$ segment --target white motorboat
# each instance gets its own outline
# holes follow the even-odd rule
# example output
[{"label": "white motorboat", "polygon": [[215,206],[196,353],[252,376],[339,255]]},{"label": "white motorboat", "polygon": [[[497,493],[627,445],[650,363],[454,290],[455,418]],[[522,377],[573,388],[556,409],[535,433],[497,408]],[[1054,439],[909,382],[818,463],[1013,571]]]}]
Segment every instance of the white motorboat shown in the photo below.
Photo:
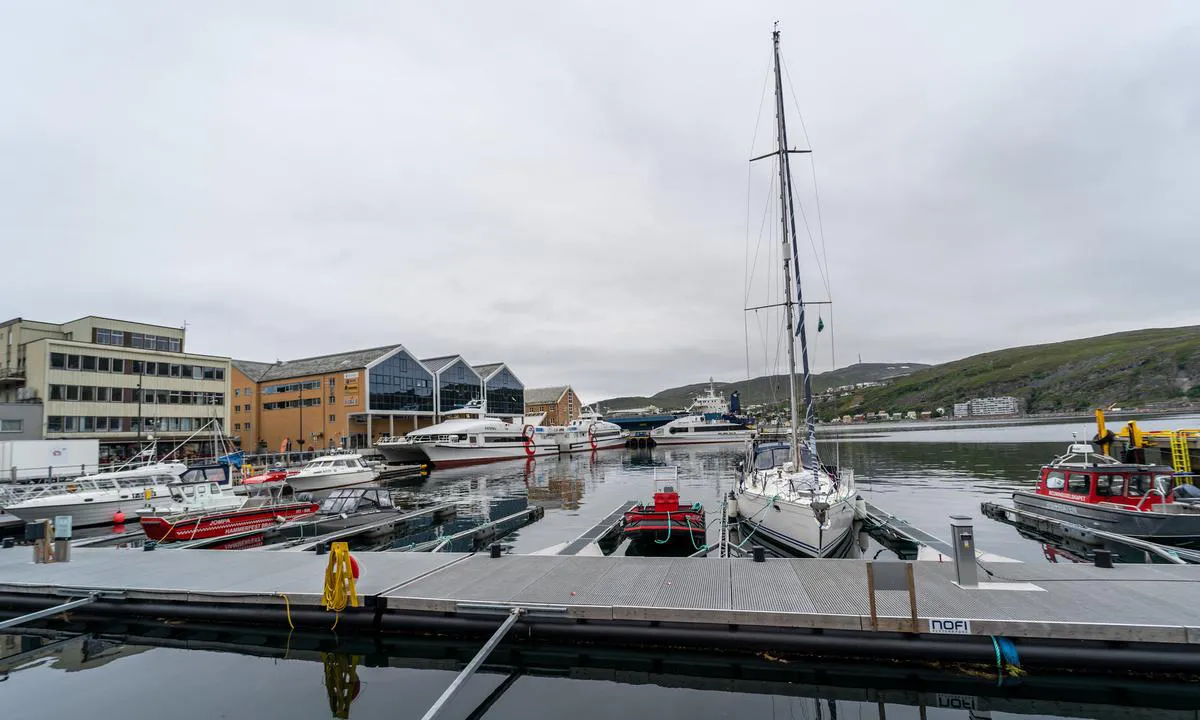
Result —
[{"label": "white motorboat", "polygon": [[379,474],[378,470],[365,462],[359,453],[333,453],[315,458],[303,467],[297,474],[288,476],[286,481],[296,493],[321,491],[338,488],[369,484],[375,482]]},{"label": "white motorboat", "polygon": [[581,417],[567,425],[558,437],[560,452],[565,453],[595,451],[625,446],[625,438],[619,425],[606,421],[594,408],[584,407],[581,413]]},{"label": "white motorboat", "polygon": [[443,422],[424,428],[412,431],[403,436],[386,436],[378,439],[374,447],[382,454],[389,463],[404,464],[420,464],[430,461],[422,446],[432,441],[428,438],[448,434],[442,431],[449,429],[456,432],[460,426],[452,423],[456,421],[482,419],[486,417],[481,400],[470,400],[464,407],[443,413]]},{"label": "white motorboat", "polygon": [[240,509],[246,505],[249,499],[248,495],[225,492],[219,483],[208,479],[189,480],[186,472],[179,482],[170,483],[167,488],[169,494],[165,497],[146,500],[145,505],[135,511],[139,518],[154,516],[169,516],[202,513],[214,513]]},{"label": "white motorboat", "polygon": [[704,444],[742,444],[756,436],[755,430],[748,420],[730,413],[730,406],[722,394],[716,393],[711,377],[709,388],[698,396],[688,410],[689,414],[675,419],[650,431],[650,436],[657,445]]},{"label": "white motorboat", "polygon": [[[818,456],[815,438],[815,412],[806,331],[806,317],[799,272],[790,167],[780,72],[779,31],[773,33],[776,88],[776,151],[779,176],[781,219],[783,284],[789,370],[790,442],[749,443],[747,457],[740,469],[739,486],[735,496],[736,510],[746,538],[759,538],[795,555],[819,558],[840,555],[852,536],[856,496],[852,471],[824,465]],[[795,341],[797,335],[800,341],[805,418],[803,436],[799,431]]]},{"label": "white motorboat", "polygon": [[26,522],[71,515],[74,527],[109,524],[135,518],[135,512],[147,502],[169,497],[169,484],[177,482],[187,469],[184,463],[152,463],[138,467],[117,470],[83,477],[65,482],[4,488],[4,510]]}]

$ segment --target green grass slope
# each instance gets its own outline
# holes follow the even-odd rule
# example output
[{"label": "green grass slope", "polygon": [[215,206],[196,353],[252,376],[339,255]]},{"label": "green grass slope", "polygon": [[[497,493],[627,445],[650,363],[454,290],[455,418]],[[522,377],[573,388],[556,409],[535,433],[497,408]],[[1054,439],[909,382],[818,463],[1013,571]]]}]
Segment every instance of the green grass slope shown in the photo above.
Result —
[{"label": "green grass slope", "polygon": [[[929,367],[919,363],[861,363],[814,375],[814,390],[819,393],[824,389],[857,383],[883,380]],[[648,397],[638,396],[627,396],[603,400],[599,404],[607,412],[624,409],[654,405],[663,410],[683,409],[689,406],[697,395],[708,387],[708,381],[667,389]],[[788,394],[787,375],[760,376],[751,380],[736,382],[715,382],[714,386],[727,397],[734,391],[739,391],[743,406],[786,401]]]},{"label": "green grass slope", "polygon": [[[953,404],[977,397],[1008,395],[1021,399],[1025,412],[1078,411],[1113,404],[1126,407],[1157,403],[1200,399],[1200,326],[1148,329],[1056,343],[999,350],[927,368],[898,379],[884,387],[868,389],[849,398],[838,398],[836,414],[865,411],[945,408],[949,412]],[[822,407],[822,416],[834,416],[834,407]]]}]

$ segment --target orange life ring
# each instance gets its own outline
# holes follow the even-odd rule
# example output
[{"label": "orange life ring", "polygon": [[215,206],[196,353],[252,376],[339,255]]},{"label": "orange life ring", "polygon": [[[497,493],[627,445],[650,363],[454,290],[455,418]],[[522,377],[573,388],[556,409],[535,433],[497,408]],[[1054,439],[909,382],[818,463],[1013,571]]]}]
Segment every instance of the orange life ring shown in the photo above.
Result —
[{"label": "orange life ring", "polygon": [[536,448],[534,444],[534,426],[530,425],[525,425],[522,432],[522,439],[526,456],[531,458],[535,456],[536,452]]}]

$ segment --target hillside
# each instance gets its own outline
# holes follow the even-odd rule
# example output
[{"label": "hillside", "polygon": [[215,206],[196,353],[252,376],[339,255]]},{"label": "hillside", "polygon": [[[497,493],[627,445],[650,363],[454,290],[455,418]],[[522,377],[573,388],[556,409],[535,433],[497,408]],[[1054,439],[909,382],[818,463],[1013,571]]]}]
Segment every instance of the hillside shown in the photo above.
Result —
[{"label": "hillside", "polygon": [[995,351],[920,370],[880,388],[870,388],[851,397],[839,398],[836,408],[822,406],[821,416],[859,412],[951,409],[953,403],[977,397],[1008,395],[1020,398],[1025,412],[1079,411],[1115,404],[1126,407],[1174,401],[1200,400],[1200,326],[1132,331],[1097,337]]},{"label": "hillside", "polygon": [[[871,382],[896,377],[912,371],[929,367],[919,363],[861,363],[814,375],[814,391],[818,393],[828,388],[864,382]],[[606,412],[653,405],[665,410],[683,409],[689,406],[697,395],[709,386],[707,381],[663,390],[649,397],[637,396],[628,396],[609,399],[598,403]],[[758,377],[747,381],[731,382],[715,382],[714,386],[727,397],[734,391],[739,391],[743,406],[786,401],[788,390],[786,375]]]}]

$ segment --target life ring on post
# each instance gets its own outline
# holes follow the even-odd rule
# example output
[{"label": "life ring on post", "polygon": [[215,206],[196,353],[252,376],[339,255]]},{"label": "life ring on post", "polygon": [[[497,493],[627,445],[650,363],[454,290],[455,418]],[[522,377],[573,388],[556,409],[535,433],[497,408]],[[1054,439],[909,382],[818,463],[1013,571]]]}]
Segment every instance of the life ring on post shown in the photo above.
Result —
[{"label": "life ring on post", "polygon": [[522,439],[526,456],[530,458],[534,457],[536,453],[536,448],[534,442],[534,434],[535,430],[533,425],[525,425],[522,432]]},{"label": "life ring on post", "polygon": [[588,437],[591,449],[593,451],[597,450],[598,444],[595,435],[595,425],[593,424],[588,426]]}]

